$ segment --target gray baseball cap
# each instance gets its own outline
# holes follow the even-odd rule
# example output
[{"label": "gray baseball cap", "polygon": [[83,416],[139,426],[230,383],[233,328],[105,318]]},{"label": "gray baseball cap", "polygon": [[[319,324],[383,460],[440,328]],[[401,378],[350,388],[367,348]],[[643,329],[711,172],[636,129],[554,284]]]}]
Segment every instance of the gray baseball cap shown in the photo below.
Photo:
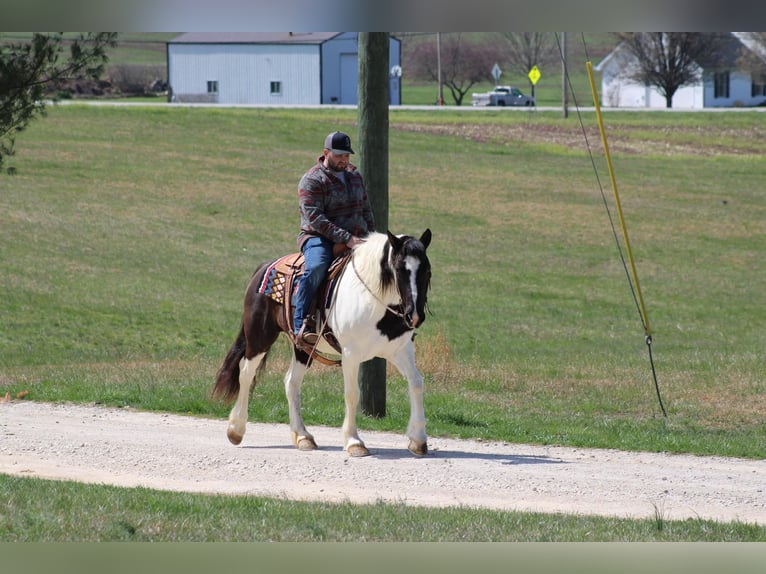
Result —
[{"label": "gray baseball cap", "polygon": [[351,149],[350,138],[347,134],[337,131],[328,135],[325,140],[324,148],[329,150],[336,154],[354,154],[355,152]]}]

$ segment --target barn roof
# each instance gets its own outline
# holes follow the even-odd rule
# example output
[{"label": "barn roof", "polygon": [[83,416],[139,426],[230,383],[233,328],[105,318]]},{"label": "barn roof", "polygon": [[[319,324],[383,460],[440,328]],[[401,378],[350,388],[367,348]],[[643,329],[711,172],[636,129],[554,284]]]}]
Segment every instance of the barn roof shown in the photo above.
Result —
[{"label": "barn roof", "polygon": [[222,33],[214,32],[193,32],[182,34],[173,39],[170,43],[181,44],[321,44],[338,36],[341,32],[226,32]]}]

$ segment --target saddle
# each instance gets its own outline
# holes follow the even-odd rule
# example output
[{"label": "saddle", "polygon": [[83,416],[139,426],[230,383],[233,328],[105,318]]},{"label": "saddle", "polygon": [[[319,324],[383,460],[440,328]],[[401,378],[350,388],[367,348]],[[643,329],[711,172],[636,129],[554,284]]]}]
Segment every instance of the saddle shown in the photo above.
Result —
[{"label": "saddle", "polygon": [[[283,319],[289,336],[293,340],[294,326],[293,322],[294,308],[292,301],[305,268],[305,262],[303,254],[299,252],[283,256],[270,264],[258,289],[260,293],[273,299],[282,306]],[[335,286],[341,273],[351,258],[351,252],[347,251],[333,260],[328,270],[327,276],[317,291],[317,295],[312,303],[309,315],[316,317],[317,333],[338,355],[342,352],[340,346],[327,323],[327,312],[331,305]],[[311,355],[326,364],[340,364],[339,360],[325,358],[314,350]]]}]

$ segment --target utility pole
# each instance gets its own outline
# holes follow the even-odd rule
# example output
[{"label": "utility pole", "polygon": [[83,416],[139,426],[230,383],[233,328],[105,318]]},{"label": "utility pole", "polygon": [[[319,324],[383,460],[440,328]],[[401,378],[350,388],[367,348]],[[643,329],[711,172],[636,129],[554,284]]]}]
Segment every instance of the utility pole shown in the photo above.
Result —
[{"label": "utility pole", "polygon": [[436,33],[437,45],[437,68],[438,90],[438,105],[443,107],[443,87],[441,73],[441,64],[440,33],[438,32]]},{"label": "utility pole", "polygon": [[568,118],[568,94],[567,71],[567,32],[561,32],[562,38],[561,44],[562,52],[562,98],[563,118]]},{"label": "utility pole", "polygon": [[[360,169],[372,207],[377,231],[384,232],[388,229],[388,168],[389,100],[389,50],[390,34],[381,32],[360,32],[358,46],[358,114]],[[361,364],[358,378],[362,411],[369,416],[380,418],[386,416],[386,360],[375,358]]]}]

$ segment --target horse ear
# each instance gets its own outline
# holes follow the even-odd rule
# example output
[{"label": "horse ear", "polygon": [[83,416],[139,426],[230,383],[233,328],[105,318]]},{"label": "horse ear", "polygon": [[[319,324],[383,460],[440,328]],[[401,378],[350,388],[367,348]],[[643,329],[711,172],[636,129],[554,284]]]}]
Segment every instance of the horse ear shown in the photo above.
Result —
[{"label": "horse ear", "polygon": [[389,231],[387,231],[389,242],[393,248],[395,252],[400,251],[403,245],[403,240],[394,235]]},{"label": "horse ear", "polygon": [[420,241],[426,249],[427,249],[430,244],[432,236],[430,228],[427,228],[422,235],[420,239]]}]

